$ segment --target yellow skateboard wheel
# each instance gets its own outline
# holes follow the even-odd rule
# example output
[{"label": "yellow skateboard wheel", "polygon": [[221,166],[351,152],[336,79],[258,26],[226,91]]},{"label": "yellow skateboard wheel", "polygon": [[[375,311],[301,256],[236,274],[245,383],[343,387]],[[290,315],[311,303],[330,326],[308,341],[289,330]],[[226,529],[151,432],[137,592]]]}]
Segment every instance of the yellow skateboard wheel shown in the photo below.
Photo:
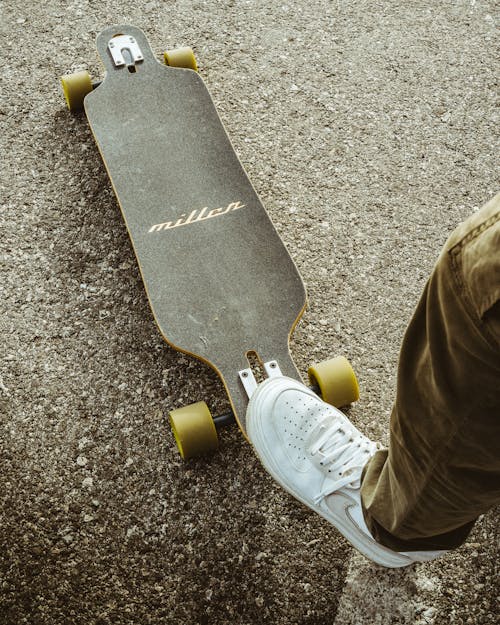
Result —
[{"label": "yellow skateboard wheel", "polygon": [[345,406],[359,399],[359,387],[356,376],[348,360],[343,355],[335,358],[313,365],[308,369],[308,373],[310,384],[318,386],[322,397],[324,401],[336,407]]},{"label": "yellow skateboard wheel", "polygon": [[81,71],[75,73],[66,75],[61,77],[61,82],[68,109],[72,112],[76,112],[82,110],[85,96],[93,90],[91,78],[87,71]]},{"label": "yellow skateboard wheel", "polygon": [[167,66],[191,69],[195,71],[198,71],[196,59],[192,49],[189,47],[183,47],[170,50],[164,52],[164,61]]},{"label": "yellow skateboard wheel", "polygon": [[205,402],[198,402],[193,404],[174,410],[169,413],[169,418],[172,429],[181,457],[186,460],[218,449],[218,436],[212,416]]}]

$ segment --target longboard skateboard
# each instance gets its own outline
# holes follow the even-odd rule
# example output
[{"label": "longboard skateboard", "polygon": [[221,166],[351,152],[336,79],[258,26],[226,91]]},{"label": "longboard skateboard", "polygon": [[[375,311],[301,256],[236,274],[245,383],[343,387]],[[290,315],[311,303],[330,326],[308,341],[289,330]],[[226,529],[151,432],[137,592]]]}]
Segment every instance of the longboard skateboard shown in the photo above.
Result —
[{"label": "longboard skateboard", "polygon": [[[306,291],[298,271],[247,176],[233,148],[206,87],[196,69],[196,62],[189,48],[164,54],[168,65],[157,62],[142,30],[123,24],[105,29],[97,38],[97,48],[106,70],[104,80],[93,84],[87,72],[61,77],[69,110],[84,109],[127,226],[156,323],[167,344],[207,363],[218,373],[227,391],[233,415],[245,435],[247,401],[256,386],[254,359],[263,366],[264,375],[285,375],[301,380],[289,350],[289,339],[306,306]],[[170,412],[170,419],[180,453],[185,459],[217,446],[216,427],[207,405],[202,402]],[[359,386],[347,360],[340,358],[310,368],[309,378],[326,400],[339,406],[357,400]]]}]

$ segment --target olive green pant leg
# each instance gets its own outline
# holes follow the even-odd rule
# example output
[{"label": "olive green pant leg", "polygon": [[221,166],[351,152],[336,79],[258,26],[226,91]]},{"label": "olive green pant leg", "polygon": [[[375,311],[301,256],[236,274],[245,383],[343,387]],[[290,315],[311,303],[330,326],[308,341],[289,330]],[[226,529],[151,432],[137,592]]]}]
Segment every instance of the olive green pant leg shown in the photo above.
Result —
[{"label": "olive green pant leg", "polygon": [[391,418],[389,450],[378,451],[363,471],[361,494],[367,524],[374,537],[384,545],[399,551],[455,548],[464,541],[478,516],[500,502],[500,194],[458,228],[448,241],[427,284],[404,338],[400,356],[396,399]]}]

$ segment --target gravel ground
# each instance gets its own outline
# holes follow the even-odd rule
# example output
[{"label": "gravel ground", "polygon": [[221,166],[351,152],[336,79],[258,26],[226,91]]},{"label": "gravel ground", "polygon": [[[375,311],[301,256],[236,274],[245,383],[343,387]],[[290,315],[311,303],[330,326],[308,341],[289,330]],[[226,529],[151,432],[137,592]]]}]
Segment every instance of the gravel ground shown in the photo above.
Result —
[{"label": "gravel ground", "polygon": [[57,81],[60,74],[81,69],[100,75],[94,36],[108,24],[128,22],[145,29],[155,51],[184,44],[194,46],[202,72],[242,161],[298,265],[308,287],[310,307],[296,331],[291,350],[303,373],[310,361],[346,353],[358,372],[363,395],[349,415],[363,431],[386,442],[401,337],[437,254],[454,226],[492,197],[500,187],[497,173],[495,3],[479,1],[244,1],[111,2],[106,0],[25,2],[1,2],[3,68],[0,114],[2,150],[1,184],[0,355],[0,625],[239,624],[492,624],[497,614],[499,529],[493,511],[481,518],[465,546],[441,560],[404,571],[385,571],[367,564],[330,526],[279,490],[261,468],[236,428],[224,432],[220,453],[208,459],[181,463],[166,421],[168,409],[205,398],[216,411],[227,406],[220,382],[207,367],[166,347],[154,325],[124,225],[85,118],[67,113]]}]

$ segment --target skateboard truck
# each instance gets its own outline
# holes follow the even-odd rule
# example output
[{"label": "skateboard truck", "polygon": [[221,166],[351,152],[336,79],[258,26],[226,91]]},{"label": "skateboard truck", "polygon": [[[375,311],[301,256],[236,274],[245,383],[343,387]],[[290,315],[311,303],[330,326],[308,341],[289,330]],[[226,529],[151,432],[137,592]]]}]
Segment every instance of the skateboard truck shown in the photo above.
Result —
[{"label": "skateboard truck", "polygon": [[126,65],[129,68],[135,65],[136,63],[144,60],[142,52],[134,37],[127,35],[116,35],[109,40],[108,47],[116,67],[122,67]]},{"label": "skateboard truck", "polygon": [[[248,397],[250,399],[258,385],[256,378],[251,368],[247,368],[238,372],[238,374]],[[283,375],[276,360],[275,360],[264,363],[264,369],[268,377],[278,377]]]}]

